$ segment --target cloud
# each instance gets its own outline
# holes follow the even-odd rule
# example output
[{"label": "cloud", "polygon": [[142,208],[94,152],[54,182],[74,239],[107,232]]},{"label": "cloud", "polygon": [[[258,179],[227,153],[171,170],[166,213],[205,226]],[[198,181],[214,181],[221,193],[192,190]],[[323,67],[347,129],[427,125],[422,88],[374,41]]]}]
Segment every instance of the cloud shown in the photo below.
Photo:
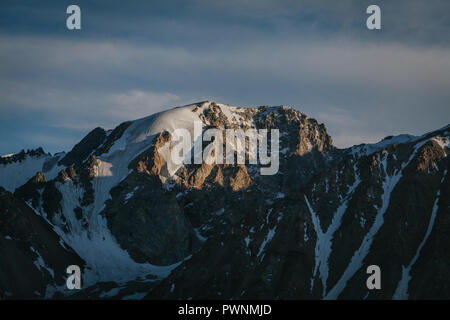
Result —
[{"label": "cloud", "polygon": [[[8,119],[14,118],[17,124],[10,132],[28,126],[53,128],[59,136],[64,131],[77,139],[96,126],[111,128],[121,122],[149,115],[167,108],[203,100],[212,100],[241,106],[290,105],[326,124],[337,145],[342,147],[364,142],[373,142],[389,134],[407,133],[418,134],[446,125],[449,117],[450,58],[448,20],[444,15],[446,3],[438,0],[434,6],[414,1],[401,4],[390,2],[382,5],[382,33],[368,32],[364,26],[366,2],[342,1],[338,5],[314,1],[232,1],[227,2],[193,1],[188,7],[181,2],[165,4],[151,2],[130,4],[120,11],[113,3],[107,8],[80,0],[85,25],[80,33],[71,33],[63,28],[55,5],[43,4],[31,12],[25,6],[7,5],[3,11],[23,16],[20,32],[7,26],[1,35],[0,63],[0,126],[8,127]],[[10,140],[5,136],[0,148]],[[59,142],[51,141],[55,149]],[[45,10],[45,15],[36,14]]]},{"label": "cloud", "polygon": [[[7,90],[0,90],[0,98],[3,102],[0,112],[10,112],[19,109],[26,111],[45,113],[52,116],[53,123],[47,123],[52,127],[76,129],[81,130],[92,129],[97,126],[104,126],[109,127],[123,121],[137,119],[178,105],[180,101],[179,97],[171,93],[136,90],[131,90],[115,93],[104,93],[88,90],[79,92],[62,89],[43,90],[29,86],[13,87],[3,87]],[[15,108],[7,108],[8,104]]]},{"label": "cloud", "polygon": [[[54,35],[67,35],[73,38],[120,39],[138,38],[143,41],[150,41],[172,45],[210,47],[232,45],[238,41],[248,42],[254,39],[281,38],[291,34],[303,39],[319,36],[333,37],[345,34],[358,40],[373,41],[391,41],[396,43],[437,44],[448,46],[450,42],[450,34],[448,30],[450,17],[444,13],[449,11],[450,7],[448,0],[435,0],[431,1],[413,0],[382,1],[378,0],[341,0],[337,2],[312,0],[230,0],[226,1],[190,0],[155,1],[149,0],[134,1],[124,4],[120,1],[96,0],[78,0],[77,4],[81,7],[83,30],[75,34],[66,33],[64,19],[66,4],[46,1],[37,4],[32,0],[3,0],[0,12],[0,28],[7,33],[44,33]],[[376,37],[365,28],[366,8],[372,4],[380,5],[382,12],[382,31]]]},{"label": "cloud", "polygon": [[171,106],[175,106],[181,101],[180,97],[171,93],[165,93],[147,92],[139,90],[131,90],[126,93],[110,94],[106,99],[111,106],[116,106],[112,108],[112,114],[119,119],[122,119],[127,117],[138,118],[163,110]]}]

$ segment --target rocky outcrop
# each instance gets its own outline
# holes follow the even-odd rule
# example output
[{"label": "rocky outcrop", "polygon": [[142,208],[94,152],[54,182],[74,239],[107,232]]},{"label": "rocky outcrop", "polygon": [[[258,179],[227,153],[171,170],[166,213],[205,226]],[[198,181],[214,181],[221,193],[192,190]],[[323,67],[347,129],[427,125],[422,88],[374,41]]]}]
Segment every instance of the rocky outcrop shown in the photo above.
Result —
[{"label": "rocky outcrop", "polygon": [[39,205],[40,195],[39,190],[43,188],[46,182],[45,176],[42,172],[38,172],[35,176],[31,178],[28,182],[19,188],[15,191],[15,195],[25,201],[31,201],[33,207],[38,207]]},{"label": "rocky outcrop", "polygon": [[28,150],[26,151],[22,149],[19,153],[6,157],[0,157],[0,165],[6,165],[11,163],[20,162],[26,159],[27,156],[34,157],[39,157],[46,154],[42,148],[43,147],[38,147],[40,148]]}]

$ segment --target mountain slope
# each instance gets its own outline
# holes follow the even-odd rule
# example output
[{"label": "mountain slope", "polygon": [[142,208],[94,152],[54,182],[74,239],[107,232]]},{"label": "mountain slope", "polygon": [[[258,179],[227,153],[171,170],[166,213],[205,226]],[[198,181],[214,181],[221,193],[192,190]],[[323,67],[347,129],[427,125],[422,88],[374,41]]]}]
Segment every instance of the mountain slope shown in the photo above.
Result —
[{"label": "mountain slope", "polygon": [[72,264],[83,266],[85,262],[60,239],[49,224],[32,210],[26,203],[0,187],[0,255],[1,259],[0,268],[0,298],[24,298],[28,299],[50,297],[54,293],[64,289],[66,281],[66,267]]}]

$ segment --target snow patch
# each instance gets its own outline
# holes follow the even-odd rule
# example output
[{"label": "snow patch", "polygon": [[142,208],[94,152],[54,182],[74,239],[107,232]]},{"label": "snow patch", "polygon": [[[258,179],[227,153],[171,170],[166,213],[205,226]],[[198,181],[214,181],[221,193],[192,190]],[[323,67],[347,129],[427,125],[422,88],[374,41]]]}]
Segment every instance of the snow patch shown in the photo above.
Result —
[{"label": "snow patch", "polygon": [[277,193],[275,198],[277,199],[281,199],[285,198],[285,194],[281,192],[279,192]]},{"label": "snow patch", "polygon": [[366,156],[379,151],[386,148],[391,145],[407,143],[412,142],[419,139],[420,137],[407,134],[402,134],[397,136],[386,138],[377,143],[371,144],[362,144],[351,148],[352,155],[357,156]]},{"label": "snow patch", "polygon": [[247,248],[248,248],[249,245],[251,241],[249,234],[244,240]]},{"label": "snow patch", "polygon": [[195,234],[196,232],[197,237],[201,242],[205,242],[208,238],[201,235],[201,234],[198,228],[194,228]]}]

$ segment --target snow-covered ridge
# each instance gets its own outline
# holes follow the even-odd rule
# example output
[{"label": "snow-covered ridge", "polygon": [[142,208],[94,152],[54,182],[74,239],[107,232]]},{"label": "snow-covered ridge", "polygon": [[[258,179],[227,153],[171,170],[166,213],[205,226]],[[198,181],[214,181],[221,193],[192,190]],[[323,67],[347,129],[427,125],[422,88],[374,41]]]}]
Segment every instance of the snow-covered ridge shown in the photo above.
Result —
[{"label": "snow-covered ridge", "polygon": [[351,147],[348,149],[353,156],[366,156],[374,153],[386,148],[391,145],[402,144],[408,143],[417,142],[430,136],[431,135],[436,135],[435,140],[443,146],[448,146],[448,137],[450,134],[450,124],[437,130],[432,131],[424,134],[420,136],[416,136],[407,134],[402,134],[395,136],[389,136],[376,143],[370,144],[362,144]]},{"label": "snow-covered ridge", "polygon": [[7,154],[0,156],[2,158],[9,158],[15,155],[14,153],[10,154]]},{"label": "snow-covered ridge", "polygon": [[11,162],[4,164],[0,164],[0,186],[11,192],[26,183],[30,179],[35,176],[37,172],[42,171],[44,174],[47,180],[54,179],[63,167],[59,166],[57,163],[64,153],[61,153],[54,156],[44,154],[35,156],[27,154],[25,155],[23,160]]}]

